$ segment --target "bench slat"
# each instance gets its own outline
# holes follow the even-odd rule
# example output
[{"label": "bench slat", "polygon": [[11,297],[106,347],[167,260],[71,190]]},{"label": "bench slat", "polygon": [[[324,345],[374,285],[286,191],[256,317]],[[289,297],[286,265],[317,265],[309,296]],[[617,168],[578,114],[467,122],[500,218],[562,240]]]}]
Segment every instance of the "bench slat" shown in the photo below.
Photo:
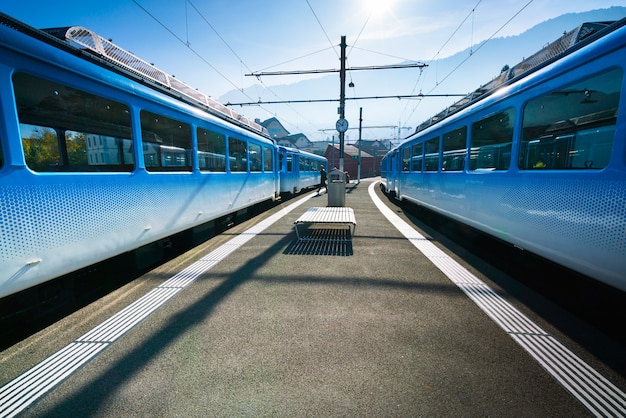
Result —
[{"label": "bench slat", "polygon": [[[294,222],[295,226],[296,234],[299,240],[316,240],[312,238],[301,236],[298,226],[303,224],[322,224],[343,225],[347,227],[348,231],[348,241],[352,240],[356,226],[356,220],[353,209],[348,207],[311,207]],[[308,228],[306,225],[303,228]]]},{"label": "bench slat", "polygon": [[311,207],[293,223],[350,223],[356,226],[356,221],[353,209],[346,207]]}]

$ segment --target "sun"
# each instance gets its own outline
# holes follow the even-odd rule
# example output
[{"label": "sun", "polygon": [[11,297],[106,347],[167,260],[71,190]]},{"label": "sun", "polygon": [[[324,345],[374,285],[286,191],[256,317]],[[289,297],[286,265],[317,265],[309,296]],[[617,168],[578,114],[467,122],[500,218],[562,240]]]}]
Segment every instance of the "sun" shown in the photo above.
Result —
[{"label": "sun", "polygon": [[364,0],[361,4],[364,10],[372,17],[380,17],[387,14],[391,9],[394,3],[394,0]]}]

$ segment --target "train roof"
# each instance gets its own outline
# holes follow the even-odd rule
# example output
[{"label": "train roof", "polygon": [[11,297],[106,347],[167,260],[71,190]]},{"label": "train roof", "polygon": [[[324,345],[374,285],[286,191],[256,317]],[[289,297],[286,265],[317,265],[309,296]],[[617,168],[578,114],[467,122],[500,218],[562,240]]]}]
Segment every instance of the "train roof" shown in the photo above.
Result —
[{"label": "train roof", "polygon": [[56,47],[67,51],[132,79],[186,103],[200,108],[213,115],[264,136],[269,137],[267,129],[261,125],[237,113],[203,93],[159,69],[92,31],[86,28],[77,26],[41,29],[34,28],[5,14],[0,12],[0,24],[8,27]]},{"label": "train roof", "polygon": [[626,24],[626,18],[619,21],[586,22],[566,33],[531,56],[512,67],[505,66],[499,76],[475,90],[418,126],[414,133],[417,133],[445,119],[458,111],[487,97],[501,87],[509,84],[527,76],[552,62],[553,62],[608,33],[613,29]]}]

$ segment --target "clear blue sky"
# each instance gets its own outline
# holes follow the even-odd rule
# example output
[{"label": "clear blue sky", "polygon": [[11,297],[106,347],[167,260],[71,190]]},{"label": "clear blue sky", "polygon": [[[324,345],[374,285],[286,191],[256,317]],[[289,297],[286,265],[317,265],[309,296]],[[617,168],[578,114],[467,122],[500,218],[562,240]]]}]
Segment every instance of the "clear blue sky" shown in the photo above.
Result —
[{"label": "clear blue sky", "polygon": [[[361,0],[105,0],[1,0],[0,10],[34,27],[85,26],[216,99],[234,89],[246,88],[258,82],[254,77],[244,76],[251,72],[339,68],[339,44],[342,34],[348,38],[348,65],[353,67],[391,64],[409,60],[427,62],[435,58],[444,58],[490,38],[517,35],[546,20],[565,14],[621,6],[620,0]],[[318,130],[332,127],[337,117],[335,103],[313,109],[312,105],[245,107],[235,109],[248,117],[264,119],[275,114],[292,133],[303,132],[313,141],[328,136]],[[370,115],[369,123],[388,125],[415,125],[432,115],[407,111],[406,102],[393,100],[385,106],[398,106],[397,117]],[[277,77],[263,77],[263,88],[295,83],[307,77],[301,76]],[[415,86],[407,84],[405,92],[380,91],[376,94],[410,94]],[[298,90],[290,90],[289,97],[278,97],[283,100],[309,99],[298,95]],[[358,123],[358,113],[355,121],[354,104],[350,104],[351,127]],[[386,70],[380,72],[382,77],[394,77]],[[479,86],[471,85],[462,92],[468,92]],[[491,70],[484,81],[495,75]],[[434,87],[423,85],[424,92]],[[385,137],[387,133],[371,133]],[[322,111],[319,117],[311,116]]]}]

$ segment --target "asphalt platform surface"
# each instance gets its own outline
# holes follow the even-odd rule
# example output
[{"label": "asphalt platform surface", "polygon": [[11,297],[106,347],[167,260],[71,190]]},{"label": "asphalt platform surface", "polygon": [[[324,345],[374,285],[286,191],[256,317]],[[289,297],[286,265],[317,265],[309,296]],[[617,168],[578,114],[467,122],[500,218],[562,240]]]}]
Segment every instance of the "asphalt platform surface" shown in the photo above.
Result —
[{"label": "asphalt platform surface", "polygon": [[[391,225],[373,203],[368,193],[371,180],[347,187],[346,206],[353,207],[358,225],[353,242],[336,248],[312,248],[297,242],[293,223],[308,207],[327,206],[327,195],[315,196],[291,211],[206,272],[149,317],[23,412],[25,417],[508,417],[585,417],[590,413]],[[35,365],[212,250],[299,199],[295,198],[223,233],[0,354],[0,376],[2,384]],[[623,386],[623,380],[548,322],[492,282],[490,278],[507,279],[454,245],[445,251],[580,356]],[[376,185],[375,191],[388,206],[443,249],[435,234],[392,204]],[[555,307],[547,307],[557,316],[568,315]]]}]

